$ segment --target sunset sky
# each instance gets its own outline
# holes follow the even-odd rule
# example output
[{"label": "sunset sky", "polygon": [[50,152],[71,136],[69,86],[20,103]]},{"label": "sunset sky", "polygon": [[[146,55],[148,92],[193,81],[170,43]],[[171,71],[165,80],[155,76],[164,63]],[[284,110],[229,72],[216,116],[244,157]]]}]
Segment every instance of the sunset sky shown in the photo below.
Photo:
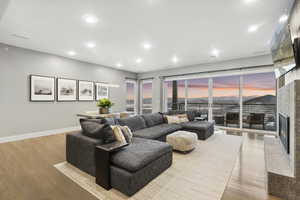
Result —
[{"label": "sunset sky", "polygon": [[[243,96],[262,96],[270,94],[271,95],[275,95],[275,90],[276,84],[275,77],[274,73],[270,72],[271,73],[262,73],[256,74],[244,75],[244,81],[243,85],[244,89],[243,92]],[[225,77],[219,77],[213,78],[213,96],[218,97],[239,96],[239,76],[227,76]],[[204,79],[198,79],[188,80],[188,98],[208,98],[208,79],[206,78]],[[178,81],[178,93],[180,98],[184,98],[184,81]],[[171,98],[172,96],[172,81],[168,85],[168,97]]]},{"label": "sunset sky", "polygon": [[[276,85],[275,76],[273,72],[264,73],[244,75],[243,77],[244,81],[243,86],[243,96],[247,97],[254,96],[275,95],[275,89]],[[224,77],[217,77],[213,78],[213,96],[218,97],[224,97],[239,96],[239,76],[228,76]],[[188,80],[188,98],[208,98],[208,77],[203,79],[198,79]],[[144,83],[143,86],[143,98],[152,98],[152,83]],[[127,99],[133,99],[134,95],[134,84],[127,83]],[[184,87],[184,81],[178,81],[178,94],[179,98],[184,98],[185,94]],[[172,81],[167,82],[168,93],[168,97],[171,98],[172,96]]]}]

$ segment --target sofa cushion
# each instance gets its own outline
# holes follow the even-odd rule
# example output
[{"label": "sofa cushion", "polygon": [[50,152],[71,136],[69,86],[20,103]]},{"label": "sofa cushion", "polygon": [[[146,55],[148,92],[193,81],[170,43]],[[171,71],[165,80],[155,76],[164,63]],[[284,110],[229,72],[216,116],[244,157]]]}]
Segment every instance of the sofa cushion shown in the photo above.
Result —
[{"label": "sofa cushion", "polygon": [[181,125],[177,124],[161,124],[159,125],[144,129],[133,132],[134,137],[137,137],[149,139],[156,139],[160,137],[176,131],[181,129],[182,127]]},{"label": "sofa cushion", "polygon": [[140,116],[136,116],[132,117],[119,119],[117,119],[117,123],[122,126],[128,126],[133,132],[138,130],[143,129],[147,127],[145,122],[144,118],[143,118]]},{"label": "sofa cushion", "polygon": [[146,166],[150,163],[158,159],[165,154],[172,151],[172,147],[169,144],[153,140],[149,140],[140,138],[133,138],[131,144],[120,151],[117,152],[112,155],[111,160],[112,164],[118,167],[126,170],[131,172],[135,172],[141,169]]},{"label": "sofa cushion", "polygon": [[146,123],[147,127],[150,127],[164,123],[164,120],[162,114],[158,113],[154,113],[156,114],[146,114],[141,116],[144,118],[144,119]]},{"label": "sofa cushion", "polygon": [[183,123],[180,125],[184,128],[182,129],[189,130],[187,129],[196,130],[206,130],[213,126],[214,126],[214,122],[204,121],[194,121],[190,122]]},{"label": "sofa cushion", "polygon": [[102,124],[96,121],[84,119],[80,119],[80,123],[82,130],[82,134],[89,137],[97,139],[101,139],[105,144],[108,143],[110,143],[116,141],[116,139],[113,131],[109,124]]}]

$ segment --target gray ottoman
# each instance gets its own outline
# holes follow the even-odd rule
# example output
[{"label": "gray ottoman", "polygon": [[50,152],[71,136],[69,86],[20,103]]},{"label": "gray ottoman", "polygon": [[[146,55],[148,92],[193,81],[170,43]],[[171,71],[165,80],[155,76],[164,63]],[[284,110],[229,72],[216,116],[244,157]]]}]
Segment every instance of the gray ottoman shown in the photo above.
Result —
[{"label": "gray ottoman", "polygon": [[173,148],[175,150],[186,153],[192,151],[196,146],[198,139],[198,137],[196,133],[189,132],[185,131],[178,131],[166,136],[168,137],[166,138],[167,143],[171,145]]}]

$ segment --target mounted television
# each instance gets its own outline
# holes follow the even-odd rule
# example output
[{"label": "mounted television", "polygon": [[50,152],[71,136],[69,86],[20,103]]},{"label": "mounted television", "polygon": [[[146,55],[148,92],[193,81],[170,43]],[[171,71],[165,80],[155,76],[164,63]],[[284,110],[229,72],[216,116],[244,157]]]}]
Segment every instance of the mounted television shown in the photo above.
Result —
[{"label": "mounted television", "polygon": [[279,113],[279,137],[288,155],[290,152],[290,118],[288,116],[282,115],[284,114]]},{"label": "mounted television", "polygon": [[271,48],[272,54],[275,70],[276,77],[278,78],[286,73],[292,69],[296,67],[295,50],[292,40],[289,25],[288,23],[281,25],[276,31],[271,44]]}]

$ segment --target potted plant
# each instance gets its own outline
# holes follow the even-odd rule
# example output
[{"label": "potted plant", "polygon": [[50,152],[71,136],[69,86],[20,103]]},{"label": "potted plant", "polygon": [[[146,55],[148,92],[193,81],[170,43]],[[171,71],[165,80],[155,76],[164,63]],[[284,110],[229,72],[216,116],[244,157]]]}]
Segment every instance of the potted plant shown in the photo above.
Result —
[{"label": "potted plant", "polygon": [[99,108],[99,113],[102,114],[108,114],[109,112],[109,108],[110,108],[114,105],[110,100],[106,98],[103,98],[98,101],[97,105]]}]

